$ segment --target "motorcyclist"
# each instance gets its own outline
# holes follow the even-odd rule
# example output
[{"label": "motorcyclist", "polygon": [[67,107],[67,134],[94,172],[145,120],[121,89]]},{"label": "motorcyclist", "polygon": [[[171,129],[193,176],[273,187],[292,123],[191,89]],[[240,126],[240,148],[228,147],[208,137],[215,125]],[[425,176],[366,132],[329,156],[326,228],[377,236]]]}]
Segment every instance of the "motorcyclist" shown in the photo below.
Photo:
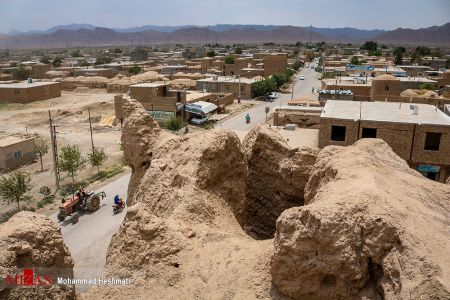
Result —
[{"label": "motorcyclist", "polygon": [[114,200],[114,204],[120,208],[123,206],[123,202],[122,201],[119,197],[119,195],[115,195]]}]

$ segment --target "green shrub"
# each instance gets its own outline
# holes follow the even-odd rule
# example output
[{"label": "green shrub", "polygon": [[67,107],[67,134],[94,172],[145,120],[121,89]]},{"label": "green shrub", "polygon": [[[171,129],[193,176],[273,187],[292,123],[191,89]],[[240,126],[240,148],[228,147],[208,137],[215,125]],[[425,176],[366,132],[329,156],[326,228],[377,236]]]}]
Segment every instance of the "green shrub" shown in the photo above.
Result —
[{"label": "green shrub", "polygon": [[177,131],[181,129],[182,125],[182,123],[180,119],[174,116],[175,117],[172,117],[168,120],[165,123],[165,127],[170,130],[173,131]]}]

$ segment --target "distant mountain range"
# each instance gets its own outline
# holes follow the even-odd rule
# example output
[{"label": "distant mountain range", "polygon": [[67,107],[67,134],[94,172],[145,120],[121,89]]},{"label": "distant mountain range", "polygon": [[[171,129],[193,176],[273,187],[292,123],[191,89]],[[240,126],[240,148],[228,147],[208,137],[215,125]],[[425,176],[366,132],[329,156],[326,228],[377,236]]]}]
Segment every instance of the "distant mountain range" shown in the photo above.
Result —
[{"label": "distant mountain range", "polygon": [[51,48],[122,45],[157,44],[189,43],[193,44],[200,43],[254,43],[265,42],[288,43],[315,41],[338,42],[362,42],[369,39],[385,43],[398,44],[423,44],[450,45],[450,22],[441,26],[435,26],[419,29],[405,29],[399,28],[391,31],[379,30],[365,30],[353,28],[326,28],[268,25],[243,25],[221,24],[210,26],[195,26],[191,25],[177,26],[163,26],[149,25],[123,29],[115,28],[111,29],[99,27],[89,24],[73,24],[56,26],[43,31],[35,30],[26,32],[12,31],[5,35],[0,35],[0,48]]}]

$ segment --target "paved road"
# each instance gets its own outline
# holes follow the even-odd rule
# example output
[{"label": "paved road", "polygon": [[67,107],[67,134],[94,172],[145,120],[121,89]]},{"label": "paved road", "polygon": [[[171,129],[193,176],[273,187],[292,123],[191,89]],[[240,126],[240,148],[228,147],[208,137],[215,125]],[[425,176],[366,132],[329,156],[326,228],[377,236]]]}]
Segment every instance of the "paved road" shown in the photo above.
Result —
[{"label": "paved road", "polygon": [[[130,177],[130,172],[124,175],[96,190],[96,192],[105,191],[107,196],[101,202],[100,209],[92,213],[87,212],[80,215],[78,223],[72,224],[69,216],[64,222],[59,222],[55,213],[50,217],[61,226],[61,230],[64,241],[68,247],[75,262],[74,272],[76,278],[92,278],[100,276],[104,271],[106,260],[106,252],[113,234],[117,231],[121,224],[125,215],[125,210],[118,214],[114,215],[112,209],[114,195],[118,194],[121,197],[126,201],[126,194]],[[81,292],[87,290],[88,286],[77,286],[77,290]]]},{"label": "paved road", "polygon": [[[272,102],[271,103],[262,101],[251,108],[218,124],[216,127],[221,127],[237,131],[248,131],[254,127],[264,122],[266,117],[265,111],[265,107],[269,105],[271,113],[276,107],[286,105],[291,98],[291,94],[283,94],[279,93],[279,97]],[[301,97],[317,98],[317,94],[312,94],[311,89],[313,88],[320,88],[320,82],[317,78],[319,74],[312,69],[303,69],[294,76],[294,98]],[[245,116],[248,112],[251,117],[251,124],[245,124]],[[299,80],[300,74],[305,76],[305,80]],[[241,101],[245,103],[245,100]]]}]

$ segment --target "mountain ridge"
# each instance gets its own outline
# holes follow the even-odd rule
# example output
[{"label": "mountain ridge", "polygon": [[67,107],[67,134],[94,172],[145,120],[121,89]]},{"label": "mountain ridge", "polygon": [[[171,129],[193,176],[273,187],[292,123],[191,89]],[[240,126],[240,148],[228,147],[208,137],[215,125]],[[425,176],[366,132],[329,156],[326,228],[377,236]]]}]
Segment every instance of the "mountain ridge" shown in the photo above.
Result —
[{"label": "mountain ridge", "polygon": [[39,33],[8,35],[2,35],[0,41],[0,48],[53,48],[99,46],[126,45],[188,43],[192,44],[213,43],[252,43],[271,42],[282,43],[309,42],[354,42],[359,43],[369,39],[384,43],[399,44],[417,44],[450,45],[450,22],[443,25],[417,29],[406,29],[400,28],[389,31],[374,30],[368,31],[348,27],[342,28],[322,28],[273,25],[241,25],[219,24],[211,26],[193,26],[189,25],[176,27],[166,26],[162,28],[141,26],[146,30],[138,31],[119,31],[115,29],[94,26],[89,24],[74,24],[55,26]]}]

